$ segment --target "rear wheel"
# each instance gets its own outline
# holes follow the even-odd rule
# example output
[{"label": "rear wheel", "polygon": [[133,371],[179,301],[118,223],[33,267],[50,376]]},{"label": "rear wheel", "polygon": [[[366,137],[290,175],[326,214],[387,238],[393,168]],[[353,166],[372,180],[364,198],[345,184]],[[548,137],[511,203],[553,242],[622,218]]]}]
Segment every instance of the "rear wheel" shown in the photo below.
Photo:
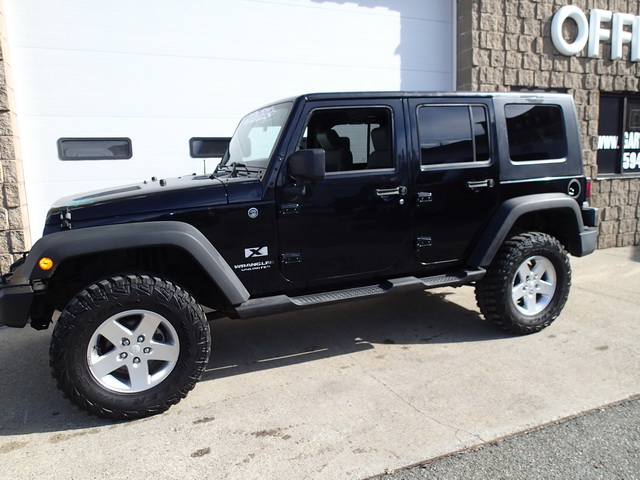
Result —
[{"label": "rear wheel", "polygon": [[571,270],[567,253],[557,239],[545,233],[529,232],[515,235],[508,239],[500,249],[485,276],[476,286],[476,298],[481,311],[486,318],[502,328],[516,334],[527,334],[537,332],[545,328],[555,320],[562,310],[568,297],[571,280]]},{"label": "rear wheel", "polygon": [[119,419],[143,417],[163,412],[186,396],[200,377],[208,361],[210,346],[210,335],[207,321],[200,305],[184,290],[164,280],[143,275],[108,278],[88,287],[71,300],[60,316],[54,330],[50,351],[50,365],[58,386],[70,400],[89,413],[105,417]]}]

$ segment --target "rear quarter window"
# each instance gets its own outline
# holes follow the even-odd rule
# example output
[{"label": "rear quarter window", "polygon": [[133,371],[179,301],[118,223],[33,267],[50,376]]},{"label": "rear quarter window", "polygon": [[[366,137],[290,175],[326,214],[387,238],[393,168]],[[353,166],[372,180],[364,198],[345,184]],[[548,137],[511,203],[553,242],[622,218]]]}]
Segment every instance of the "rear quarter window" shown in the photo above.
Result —
[{"label": "rear quarter window", "polygon": [[530,162],[554,160],[563,160],[567,155],[567,147],[565,125],[562,109],[557,105],[506,104],[505,111],[510,159],[514,162]]}]

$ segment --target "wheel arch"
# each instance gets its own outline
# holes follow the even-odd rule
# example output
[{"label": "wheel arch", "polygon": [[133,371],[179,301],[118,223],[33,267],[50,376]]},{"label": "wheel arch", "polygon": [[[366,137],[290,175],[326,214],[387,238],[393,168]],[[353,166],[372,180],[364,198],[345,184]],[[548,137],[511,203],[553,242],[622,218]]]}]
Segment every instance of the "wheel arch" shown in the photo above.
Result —
[{"label": "wheel arch", "polygon": [[512,198],[503,202],[494,214],[479,238],[469,256],[468,261],[470,265],[486,267],[491,263],[498,250],[510,233],[520,230],[537,230],[555,236],[571,254],[579,256],[585,253],[580,233],[585,230],[580,209],[576,201],[567,195],[559,193],[538,194]]},{"label": "wheel arch", "polygon": [[[205,304],[208,289],[221,295],[228,305],[236,305],[248,300],[249,293],[222,256],[200,231],[191,225],[180,222],[146,222],[103,226],[60,232],[48,235],[36,242],[23,265],[22,274],[30,281],[40,281],[54,285],[61,280],[67,280],[79,269],[87,271],[86,280],[94,281],[123,269],[137,269],[161,275],[180,283]],[[53,259],[54,267],[50,270],[42,270],[38,265],[38,260],[45,256]],[[182,270],[171,271],[170,265],[181,266]]]}]

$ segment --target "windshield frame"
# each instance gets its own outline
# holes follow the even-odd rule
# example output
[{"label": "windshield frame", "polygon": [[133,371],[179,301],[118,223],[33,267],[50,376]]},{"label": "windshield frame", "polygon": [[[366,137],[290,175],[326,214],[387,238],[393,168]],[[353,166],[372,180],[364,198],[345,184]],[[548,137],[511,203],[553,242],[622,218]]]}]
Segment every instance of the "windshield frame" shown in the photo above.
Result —
[{"label": "windshield frame", "polygon": [[[230,141],[227,151],[218,166],[242,165],[242,168],[267,168],[281,138],[294,106],[294,101],[287,100],[275,103],[256,110],[243,117],[239,123]],[[252,158],[251,133],[260,128],[264,133],[270,128],[279,127],[277,134],[271,138],[267,138],[260,147],[263,153],[268,152],[266,158],[262,155],[257,158]]]}]

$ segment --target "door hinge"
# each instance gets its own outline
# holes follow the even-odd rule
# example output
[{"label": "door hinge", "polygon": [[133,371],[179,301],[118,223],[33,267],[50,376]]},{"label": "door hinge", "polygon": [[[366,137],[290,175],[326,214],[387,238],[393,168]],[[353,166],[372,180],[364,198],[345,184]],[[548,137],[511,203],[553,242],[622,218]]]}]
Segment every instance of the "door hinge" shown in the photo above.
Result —
[{"label": "door hinge", "polygon": [[281,216],[293,215],[300,213],[299,204],[291,203],[290,204],[286,204],[280,205],[279,210],[279,212]]},{"label": "door hinge", "polygon": [[431,247],[432,245],[432,238],[430,237],[417,237],[416,240],[416,248],[418,249],[422,248]]},{"label": "door hinge", "polygon": [[286,265],[297,264],[301,263],[301,254],[299,253],[283,253],[285,254],[281,254],[281,259],[280,257],[281,263],[282,265]]},{"label": "door hinge", "polygon": [[61,230],[70,230],[72,229],[71,220],[71,213],[68,207],[66,207],[66,210],[60,210],[60,219],[61,223],[60,226]]},{"label": "door hinge", "polygon": [[417,197],[417,202],[418,204],[423,203],[428,203],[432,202],[432,193],[430,192],[418,192]]}]

